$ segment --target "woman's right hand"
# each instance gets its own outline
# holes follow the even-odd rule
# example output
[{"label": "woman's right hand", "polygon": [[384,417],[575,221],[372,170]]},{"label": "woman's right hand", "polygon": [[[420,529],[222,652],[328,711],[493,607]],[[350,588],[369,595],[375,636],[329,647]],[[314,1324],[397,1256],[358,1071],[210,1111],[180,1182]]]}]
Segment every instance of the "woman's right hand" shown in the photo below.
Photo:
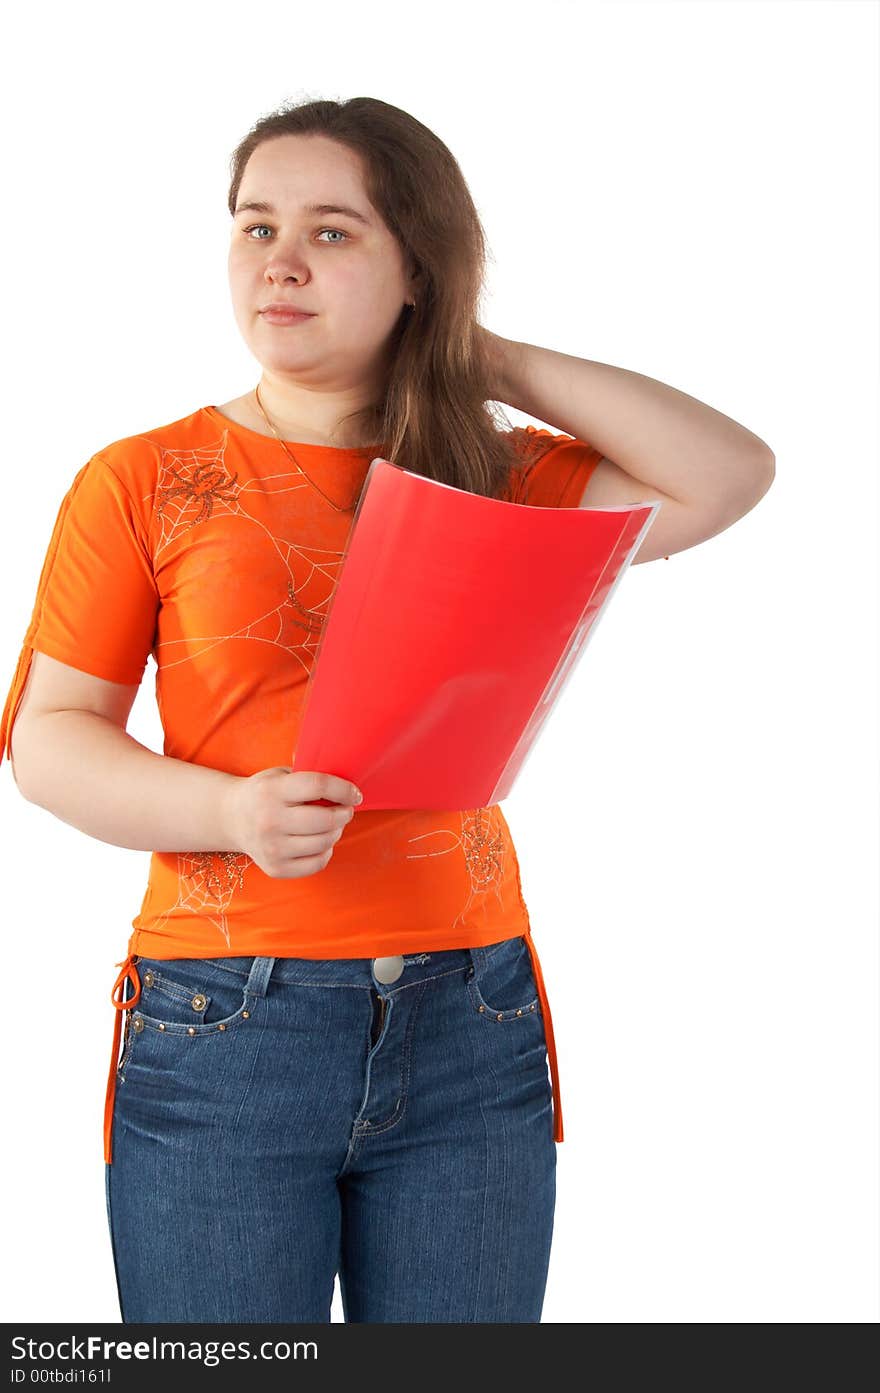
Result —
[{"label": "woman's right hand", "polygon": [[[237,777],[227,791],[225,808],[230,844],[245,853],[267,874],[274,877],[297,878],[308,876],[326,867],[332,855],[335,844],[353,815],[357,790],[350,781],[322,772],[294,771],[285,767],[271,767],[247,777]],[[313,799],[330,799],[336,806],[314,806]]]}]

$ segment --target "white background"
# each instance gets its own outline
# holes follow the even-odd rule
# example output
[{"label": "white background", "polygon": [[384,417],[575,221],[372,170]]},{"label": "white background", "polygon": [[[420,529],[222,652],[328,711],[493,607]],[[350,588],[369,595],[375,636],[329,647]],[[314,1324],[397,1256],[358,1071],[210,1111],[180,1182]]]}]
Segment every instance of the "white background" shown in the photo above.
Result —
[{"label": "white background", "polygon": [[[492,254],[484,323],[498,334],[646,373],[709,403],[766,439],[776,454],[776,481],[765,499],[735,527],[691,551],[629,570],[504,810],[512,827],[555,1022],[565,1122],[545,1323],[875,1322],[878,1318],[877,1113],[877,6],[873,3],[586,3],[305,6],[46,4],[5,21],[3,236],[5,377],[0,664],[10,684],[59,503],[81,465],[105,444],[251,390],[260,373],[233,320],[226,276],[228,159],[252,122],[285,100],[372,95],[404,108],[434,130],[456,155],[484,222]],[[105,1206],[101,1123],[114,1017],[108,997],[145,887],[149,856],[96,841],[21,798],[7,762],[0,771],[3,843],[4,1309],[6,1321],[119,1321]],[[151,660],[128,729],[161,752]]]}]

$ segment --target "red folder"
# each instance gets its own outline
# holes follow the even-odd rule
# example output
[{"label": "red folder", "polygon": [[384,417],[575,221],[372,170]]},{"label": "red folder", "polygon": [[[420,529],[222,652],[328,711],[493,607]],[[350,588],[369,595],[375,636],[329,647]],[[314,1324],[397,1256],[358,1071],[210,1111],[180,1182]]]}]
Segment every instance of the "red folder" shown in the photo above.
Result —
[{"label": "red folder", "polygon": [[491,806],[508,796],[544,724],[570,678],[590,636],[662,503],[603,508],[546,508],[491,499],[428,479],[378,457],[372,461],[362,490],[309,678],[292,768],[331,773],[352,780],[365,796],[358,809],[453,809]]}]

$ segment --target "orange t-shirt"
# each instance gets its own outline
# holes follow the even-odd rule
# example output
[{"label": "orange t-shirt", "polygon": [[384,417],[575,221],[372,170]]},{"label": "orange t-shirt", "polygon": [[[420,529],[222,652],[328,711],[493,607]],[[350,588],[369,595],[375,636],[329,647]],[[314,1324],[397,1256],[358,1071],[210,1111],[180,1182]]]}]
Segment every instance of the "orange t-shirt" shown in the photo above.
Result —
[{"label": "orange t-shirt", "polygon": [[[0,726],[0,759],[10,751],[12,727],[34,649],[113,683],[138,683],[152,654],[166,756],[244,776],[290,762],[309,674],[354,517],[331,507],[273,438],[245,428],[207,405],[172,423],[110,443],[80,468],[61,504],[39,581],[36,600]],[[323,871],[299,879],[270,877],[243,852],[199,849],[152,853],[148,883],[131,935],[126,970],[136,954],[157,959],[252,955],[340,958],[393,955],[489,944],[525,934],[544,998],[513,842],[500,806],[442,811],[355,810]],[[539,506],[576,506],[601,453],[585,442],[529,426],[512,432],[517,451],[505,500]],[[356,504],[376,448],[347,449],[290,442],[308,475],[338,505]],[[562,1140],[554,1066],[558,1140]]]}]

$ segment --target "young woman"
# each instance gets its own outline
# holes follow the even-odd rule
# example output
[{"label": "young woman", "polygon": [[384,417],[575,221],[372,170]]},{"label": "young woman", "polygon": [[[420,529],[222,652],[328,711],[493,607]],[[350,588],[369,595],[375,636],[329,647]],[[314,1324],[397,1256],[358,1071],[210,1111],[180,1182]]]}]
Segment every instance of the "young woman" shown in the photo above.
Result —
[{"label": "young woman", "polygon": [[[457,488],[543,507],[663,500],[639,561],[685,548],[728,525],[759,498],[773,473],[768,447],[733,421],[651,379],[497,338],[476,322],[485,255],[482,228],[458,166],[446,147],[412,116],[372,98],[285,108],[255,124],[232,158],[229,276],[236,322],[263,372],[243,396],[101,448],[76,475],[58,514],[0,734],[23,795],[102,841],[153,851],[149,880],[112,996],[116,1011],[104,1130],[107,1206],[123,1322],[327,1322],[337,1272],[348,1322],[539,1322],[554,1228],[556,1145],[563,1137],[552,1023],[508,827],[500,807],[430,811],[358,809],[358,792],[346,778],[289,767],[306,686],[366,473],[377,454]],[[150,653],[166,742],[161,756],[135,742],[124,729]],[[499,429],[488,404],[506,401],[570,432]],[[625,437],[636,457],[641,430],[653,474],[633,475],[603,452]],[[594,431],[571,429],[574,404],[590,401]]]}]

